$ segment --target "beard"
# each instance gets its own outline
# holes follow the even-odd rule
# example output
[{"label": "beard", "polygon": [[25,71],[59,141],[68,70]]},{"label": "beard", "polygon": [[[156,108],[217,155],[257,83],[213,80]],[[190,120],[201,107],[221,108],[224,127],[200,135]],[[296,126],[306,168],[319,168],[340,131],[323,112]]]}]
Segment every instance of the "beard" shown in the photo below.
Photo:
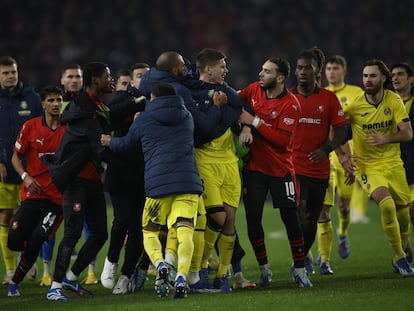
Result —
[{"label": "beard", "polygon": [[273,88],[276,87],[276,81],[274,80],[266,82],[263,81],[261,85],[261,89],[264,90],[268,90]]},{"label": "beard", "polygon": [[381,89],[381,85],[379,84],[377,85],[372,85],[368,87],[364,85],[364,90],[366,94],[370,95],[374,95],[378,93]]}]

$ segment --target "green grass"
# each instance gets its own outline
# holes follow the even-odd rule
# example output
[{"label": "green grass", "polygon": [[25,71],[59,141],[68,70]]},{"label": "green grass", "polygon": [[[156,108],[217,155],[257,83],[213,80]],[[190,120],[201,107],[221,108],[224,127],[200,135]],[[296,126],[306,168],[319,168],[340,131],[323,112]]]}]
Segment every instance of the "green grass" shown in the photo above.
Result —
[{"label": "green grass", "polygon": [[[95,293],[93,298],[82,298],[69,294],[72,298],[66,302],[57,302],[47,301],[45,297],[47,288],[42,288],[36,283],[25,280],[20,286],[21,297],[8,298],[6,286],[0,287],[0,310],[61,310],[65,309],[88,310],[231,310],[354,310],[412,310],[412,296],[414,288],[414,278],[403,278],[391,272],[390,266],[392,253],[381,227],[378,208],[371,203],[367,212],[372,222],[368,225],[356,224],[350,227],[351,247],[351,256],[344,261],[337,255],[337,242],[335,236],[331,260],[331,266],[335,273],[331,276],[320,276],[316,267],[317,274],[310,277],[315,287],[309,289],[299,288],[290,280],[289,268],[291,261],[290,250],[283,225],[280,220],[279,211],[266,206],[264,218],[268,256],[274,276],[272,285],[267,288],[259,288],[252,290],[238,290],[228,294],[190,294],[187,299],[175,300],[168,298],[156,298],[153,289],[153,277],[147,282],[143,291],[135,294],[113,295],[99,284],[88,286]],[[247,253],[243,261],[244,276],[258,283],[259,272],[252,250],[247,239],[243,207],[238,210],[237,226],[241,242]],[[98,263],[98,271],[100,275],[108,244],[99,254]],[[336,206],[331,213],[336,228]],[[112,209],[108,209],[108,224],[111,224]],[[0,268],[0,276],[4,275],[4,264]],[[42,263],[40,259],[37,266],[42,270]],[[314,245],[313,254],[317,252]],[[85,271],[81,277],[86,276]]]}]

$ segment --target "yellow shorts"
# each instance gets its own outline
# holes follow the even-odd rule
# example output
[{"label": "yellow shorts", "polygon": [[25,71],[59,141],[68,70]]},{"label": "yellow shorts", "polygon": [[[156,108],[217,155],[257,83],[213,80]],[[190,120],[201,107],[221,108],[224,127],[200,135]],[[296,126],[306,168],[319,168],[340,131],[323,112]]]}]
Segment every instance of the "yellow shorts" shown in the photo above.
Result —
[{"label": "yellow shorts", "polygon": [[328,187],[325,194],[324,205],[328,205],[333,206],[335,202],[335,194],[336,174],[336,169],[331,162],[330,169],[330,173],[329,178]]},{"label": "yellow shorts", "polygon": [[151,223],[158,226],[167,225],[169,229],[175,225],[180,218],[188,219],[192,219],[194,224],[196,219],[199,202],[199,194],[178,194],[176,195],[172,195],[160,198],[151,198],[147,196],[143,212],[142,221],[143,228]]},{"label": "yellow shorts", "polygon": [[383,166],[379,165],[375,167],[365,167],[363,171],[357,171],[357,176],[363,189],[367,192],[370,197],[374,191],[380,187],[384,187],[388,188],[390,192],[392,197],[397,205],[407,205],[410,201],[410,197],[408,185],[406,179],[405,171],[403,165],[398,164],[385,170]]},{"label": "yellow shorts", "polygon": [[20,190],[21,192],[21,185],[10,184],[6,183],[1,183],[0,181],[0,209],[13,209],[20,205],[21,201]]},{"label": "yellow shorts", "polygon": [[199,164],[198,167],[200,176],[204,183],[204,191],[203,196],[205,205],[207,209],[213,206],[221,206],[225,203],[230,206],[237,208],[239,204],[241,192],[241,183],[238,162],[233,163],[219,164],[216,163],[212,164]]}]

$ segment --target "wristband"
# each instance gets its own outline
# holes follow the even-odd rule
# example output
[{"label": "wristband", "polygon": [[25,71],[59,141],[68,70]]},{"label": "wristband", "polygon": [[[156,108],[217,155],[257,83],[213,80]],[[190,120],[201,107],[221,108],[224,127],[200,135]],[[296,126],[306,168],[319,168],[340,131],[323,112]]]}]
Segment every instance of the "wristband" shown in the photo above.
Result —
[{"label": "wristband", "polygon": [[258,127],[261,122],[262,121],[259,117],[255,116],[252,122],[252,127],[253,125],[256,129]]},{"label": "wristband", "polygon": [[327,145],[322,148],[322,149],[327,156],[333,151],[332,147],[329,145]]},{"label": "wristband", "polygon": [[28,172],[23,172],[23,174],[21,176],[21,180],[24,181],[28,174],[26,173]]}]

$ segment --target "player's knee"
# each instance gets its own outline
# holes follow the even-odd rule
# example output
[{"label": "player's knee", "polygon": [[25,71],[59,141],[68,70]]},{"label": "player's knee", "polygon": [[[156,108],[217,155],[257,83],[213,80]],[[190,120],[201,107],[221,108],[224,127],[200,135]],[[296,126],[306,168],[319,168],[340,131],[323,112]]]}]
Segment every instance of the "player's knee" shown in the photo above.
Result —
[{"label": "player's knee", "polygon": [[225,212],[223,207],[215,207],[213,208],[209,208],[207,211],[207,226],[212,230],[217,232],[221,232],[223,228],[226,218]]},{"label": "player's knee", "polygon": [[15,251],[23,251],[24,249],[25,240],[23,236],[20,234],[12,230],[9,231],[7,245],[10,250]]}]

